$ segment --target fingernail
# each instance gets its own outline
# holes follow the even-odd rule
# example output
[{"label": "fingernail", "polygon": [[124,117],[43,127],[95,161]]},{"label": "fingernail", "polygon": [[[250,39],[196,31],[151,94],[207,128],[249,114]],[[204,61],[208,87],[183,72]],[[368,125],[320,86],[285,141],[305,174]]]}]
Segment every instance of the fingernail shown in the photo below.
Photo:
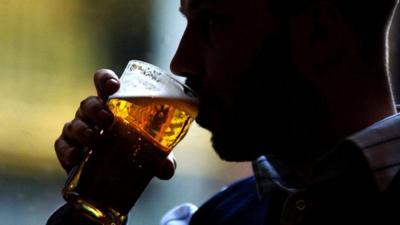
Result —
[{"label": "fingernail", "polygon": [[110,78],[112,79],[107,80],[105,84],[105,88],[109,91],[115,91],[117,88],[119,84],[119,83],[116,79]]}]

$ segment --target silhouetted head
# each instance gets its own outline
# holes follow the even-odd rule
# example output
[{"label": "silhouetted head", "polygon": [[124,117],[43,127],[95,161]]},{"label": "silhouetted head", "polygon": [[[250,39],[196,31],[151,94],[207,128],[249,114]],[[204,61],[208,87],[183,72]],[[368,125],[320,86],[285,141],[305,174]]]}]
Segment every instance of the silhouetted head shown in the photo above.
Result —
[{"label": "silhouetted head", "polygon": [[[324,145],[331,144],[351,132],[379,117],[366,115],[367,121],[352,122],[355,115],[344,117],[351,106],[359,104],[362,111],[360,99],[364,97],[365,88],[373,87],[378,92],[391,93],[385,73],[372,73],[385,65],[384,50],[387,26],[396,2],[395,0],[286,0],[181,0],[181,11],[187,19],[187,26],[179,47],[171,64],[171,70],[175,73],[188,77],[188,83],[200,94],[200,107],[197,122],[212,132],[214,148],[222,159],[238,161],[251,160],[262,154],[272,154],[287,158],[297,159],[309,154],[320,154],[305,151],[304,148],[320,148]],[[338,123],[349,128],[335,127]],[[341,101],[349,95],[350,101]]]}]

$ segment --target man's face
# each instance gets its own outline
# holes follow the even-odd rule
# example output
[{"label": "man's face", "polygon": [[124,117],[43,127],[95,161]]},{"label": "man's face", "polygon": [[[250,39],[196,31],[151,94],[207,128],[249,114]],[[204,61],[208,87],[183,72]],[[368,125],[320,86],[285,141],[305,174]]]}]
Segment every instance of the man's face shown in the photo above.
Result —
[{"label": "man's face", "polygon": [[292,121],[287,119],[297,101],[303,94],[295,93],[297,86],[303,86],[304,80],[293,71],[290,63],[289,38],[285,31],[285,27],[277,26],[277,21],[269,15],[266,0],[181,0],[181,11],[187,19],[187,27],[175,56],[171,64],[171,69],[174,73],[188,77],[187,83],[200,95],[199,113],[196,120],[200,125],[212,132],[212,140],[214,148],[221,158],[230,161],[238,161],[251,160],[267,151],[273,151],[295,131]]}]

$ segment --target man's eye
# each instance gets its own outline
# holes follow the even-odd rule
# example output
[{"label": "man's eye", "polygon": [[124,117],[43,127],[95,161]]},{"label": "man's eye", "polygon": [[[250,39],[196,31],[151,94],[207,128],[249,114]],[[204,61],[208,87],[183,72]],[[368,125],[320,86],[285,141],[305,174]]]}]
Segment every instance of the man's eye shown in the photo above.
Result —
[{"label": "man's eye", "polygon": [[213,26],[214,25],[215,25],[217,18],[214,16],[208,16],[206,20],[207,24],[209,28]]},{"label": "man's eye", "polygon": [[208,21],[209,25],[213,25],[217,23],[221,23],[225,21],[226,19],[226,17],[221,14],[213,13],[208,13],[206,16],[206,17]]},{"label": "man's eye", "polygon": [[210,14],[207,15],[202,18],[202,20],[201,25],[203,29],[202,29],[204,34],[205,40],[211,44],[215,42],[217,40],[219,32],[218,27],[220,23],[221,25],[221,18],[216,15]]},{"label": "man's eye", "polygon": [[204,43],[205,44],[211,47],[219,40],[222,38],[220,38],[227,30],[226,25],[229,24],[227,18],[223,15],[219,13],[211,13],[205,10],[195,14],[187,16],[188,22],[188,26],[195,30]]}]

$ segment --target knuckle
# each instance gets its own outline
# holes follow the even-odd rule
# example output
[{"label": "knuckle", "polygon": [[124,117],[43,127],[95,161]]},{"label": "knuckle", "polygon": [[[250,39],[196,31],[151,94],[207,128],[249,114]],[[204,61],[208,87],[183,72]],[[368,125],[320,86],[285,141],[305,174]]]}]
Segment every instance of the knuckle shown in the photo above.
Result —
[{"label": "knuckle", "polygon": [[72,121],[68,121],[70,122],[66,122],[64,125],[62,133],[64,134],[68,133],[68,130],[69,132],[72,128]]},{"label": "knuckle", "polygon": [[67,131],[74,131],[76,129],[79,119],[76,118],[74,119],[70,122],[70,124],[67,129],[69,130]]},{"label": "knuckle", "polygon": [[61,148],[61,145],[62,139],[60,136],[59,139],[58,137],[54,143],[54,148],[58,154],[58,150],[62,149]]},{"label": "knuckle", "polygon": [[[97,110],[103,107],[104,103],[102,99],[97,96],[90,96],[88,97],[80,103],[80,109],[82,114],[87,114],[93,110]],[[78,111],[79,113],[79,110]]]},{"label": "knuckle", "polygon": [[76,111],[75,116],[77,118],[84,119],[85,117],[84,113],[83,113],[81,108],[80,108]]},{"label": "knuckle", "polygon": [[65,159],[68,154],[68,150],[69,146],[58,144],[60,145],[55,146],[55,151],[57,156],[60,161]]},{"label": "knuckle", "polygon": [[83,130],[87,127],[86,123],[79,119],[80,118],[76,118],[74,119],[66,125],[64,134],[70,138],[72,138],[76,139],[76,136],[80,134],[82,131]]},{"label": "knuckle", "polygon": [[72,127],[74,132],[78,134],[80,134],[89,126],[86,123],[81,120],[77,118],[73,120],[73,124]]},{"label": "knuckle", "polygon": [[80,108],[86,108],[88,104],[89,105],[96,97],[94,96],[89,96],[87,97],[83,100],[80,102]]}]

